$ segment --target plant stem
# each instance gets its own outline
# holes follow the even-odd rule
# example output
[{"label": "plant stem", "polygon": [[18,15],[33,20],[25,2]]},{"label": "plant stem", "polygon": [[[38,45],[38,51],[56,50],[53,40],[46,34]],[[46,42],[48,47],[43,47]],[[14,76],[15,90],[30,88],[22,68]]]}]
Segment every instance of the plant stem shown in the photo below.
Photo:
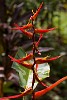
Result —
[{"label": "plant stem", "polygon": [[[32,36],[33,44],[33,58],[34,62],[32,67],[33,73],[33,77],[32,86],[32,90],[35,82],[35,77],[34,73],[35,75],[34,71],[35,61],[35,49],[36,51],[35,46],[35,30],[33,21],[32,19],[32,24],[33,28],[32,26],[33,30],[33,38]],[[32,98],[32,100],[34,100],[34,90],[32,94],[33,95]]]}]

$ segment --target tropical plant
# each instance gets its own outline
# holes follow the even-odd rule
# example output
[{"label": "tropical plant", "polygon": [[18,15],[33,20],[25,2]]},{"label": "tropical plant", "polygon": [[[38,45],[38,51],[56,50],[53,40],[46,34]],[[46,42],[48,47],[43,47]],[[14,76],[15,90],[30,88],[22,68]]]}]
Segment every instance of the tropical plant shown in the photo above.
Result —
[{"label": "tropical plant", "polygon": [[[56,82],[49,86],[43,82],[41,81],[47,77],[49,77],[50,67],[48,64],[48,62],[50,62],[57,59],[61,57],[61,54],[60,56],[56,56],[51,58],[49,57],[51,56],[41,57],[41,53],[38,48],[39,45],[41,40],[43,37],[44,33],[46,34],[48,32],[57,29],[55,28],[43,29],[39,29],[35,28],[35,23],[36,19],[38,16],[42,8],[43,4],[43,1],[37,10],[36,10],[35,14],[32,9],[32,14],[33,12],[32,16],[29,19],[29,20],[28,24],[24,25],[25,26],[20,26],[16,24],[14,24],[15,26],[15,28],[10,28],[13,30],[19,30],[30,39],[31,39],[33,44],[32,51],[32,52],[28,54],[26,53],[25,52],[22,48],[19,48],[19,49],[14,59],[11,55],[8,55],[13,63],[12,68],[16,70],[18,73],[20,81],[20,86],[24,88],[25,90],[19,94],[17,95],[11,96],[0,98],[0,100],[3,100],[8,98],[9,99],[23,97],[29,94],[32,94],[31,98],[33,99],[31,100],[34,100],[45,94],[51,90],[55,87],[62,82],[67,79],[67,76],[66,76],[62,78]],[[45,89],[35,92],[34,90],[36,87],[38,83],[39,83],[45,87]],[[37,42],[36,40],[36,37],[38,34],[39,38]]]}]

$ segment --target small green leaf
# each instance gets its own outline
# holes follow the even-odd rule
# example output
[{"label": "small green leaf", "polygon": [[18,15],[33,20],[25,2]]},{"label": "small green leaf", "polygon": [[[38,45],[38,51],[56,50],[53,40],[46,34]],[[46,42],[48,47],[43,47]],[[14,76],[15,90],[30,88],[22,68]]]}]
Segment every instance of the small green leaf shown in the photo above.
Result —
[{"label": "small green leaf", "polygon": [[42,80],[48,77],[49,77],[50,69],[50,67],[48,63],[43,63],[45,64],[39,64],[38,66],[38,70],[37,71],[38,75]]}]

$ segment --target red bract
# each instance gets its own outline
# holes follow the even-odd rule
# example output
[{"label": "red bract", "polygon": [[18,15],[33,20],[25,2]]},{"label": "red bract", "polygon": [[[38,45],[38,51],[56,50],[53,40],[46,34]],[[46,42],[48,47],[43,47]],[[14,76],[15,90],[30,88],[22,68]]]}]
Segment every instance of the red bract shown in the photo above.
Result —
[{"label": "red bract", "polygon": [[28,88],[28,89],[21,93],[17,95],[11,96],[0,98],[0,100],[13,99],[19,98],[24,96],[28,94],[32,91],[32,88]]},{"label": "red bract", "polygon": [[[25,29],[19,26],[17,26],[19,25],[14,23],[15,27],[16,25],[17,30],[23,31],[21,32],[24,33],[27,37],[32,38],[33,34],[30,32],[25,31],[27,30],[23,30]],[[29,27],[27,26],[29,25],[25,26],[23,27]]]},{"label": "red bract", "polygon": [[8,56],[13,60],[11,61],[15,61],[19,63],[19,62],[28,61],[26,60],[31,60],[33,57],[33,53],[29,53],[31,54],[25,55],[27,56],[19,59],[16,59],[9,55]]},{"label": "red bract", "polygon": [[35,29],[35,32],[38,33],[43,33],[51,31],[57,29],[55,28],[52,28],[48,29]]},{"label": "red bract", "polygon": [[38,42],[35,43],[35,45],[37,48],[39,44],[41,39],[42,39],[43,35],[41,33],[38,41]]},{"label": "red bract", "polygon": [[8,55],[12,60],[13,61],[14,60],[18,62],[18,61],[21,62],[25,61],[30,60],[33,58],[33,54],[31,53],[27,55],[25,55],[27,56],[19,59],[16,59],[9,55]]},{"label": "red bract", "polygon": [[30,32],[25,31],[25,30],[20,28],[20,29],[24,34],[30,38],[32,38],[33,34]]},{"label": "red bract", "polygon": [[27,29],[28,29],[32,27],[33,26],[30,22],[30,24],[25,25],[20,28]]},{"label": "red bract", "polygon": [[62,78],[50,86],[45,89],[41,90],[42,91],[35,92],[35,99],[40,97],[41,96],[45,94],[51,90],[58,85],[65,80],[67,80],[67,76],[66,76]]},{"label": "red bract", "polygon": [[43,3],[44,2],[42,2],[37,11],[36,10],[36,14],[35,12],[34,15],[30,17],[30,20],[35,20],[39,13],[42,7]]},{"label": "red bract", "polygon": [[37,73],[38,65],[38,64],[36,64],[36,71]]},{"label": "red bract", "polygon": [[[32,69],[33,64],[32,64],[28,62],[25,61],[28,60],[32,59],[33,56],[31,52],[31,54],[21,59],[17,59],[12,57],[13,56],[8,55],[11,59],[11,61],[16,62],[21,65],[29,69]],[[36,58],[35,60],[35,64],[40,64],[52,61],[57,59],[61,57],[62,56],[58,56],[51,58],[47,59],[48,55],[47,57],[41,58]]]},{"label": "red bract", "polygon": [[21,65],[29,69],[31,69],[33,65],[34,64],[29,63],[25,61],[22,61],[22,62],[18,59],[13,58],[12,56],[8,55],[11,59],[11,61],[16,62]]},{"label": "red bract", "polygon": [[[12,30],[19,30],[23,32],[24,34],[30,38],[32,38],[33,34],[33,33],[27,31],[24,29],[28,29],[32,27],[33,25],[31,23],[23,26],[24,27],[17,26],[19,25],[15,23],[13,24],[17,27],[16,28],[12,28]],[[51,28],[49,29],[35,29],[35,33],[37,34],[38,32],[40,35],[39,41],[39,43],[42,37],[42,32],[43,33],[48,32],[53,30],[57,28]],[[37,44],[39,44],[38,42]],[[40,33],[41,33],[41,34],[40,34]]]},{"label": "red bract", "polygon": [[[28,29],[32,27],[32,24],[31,23],[20,27],[22,29]],[[18,24],[14,24],[16,27],[14,28],[10,28],[13,30],[18,30],[18,26],[16,26]]]},{"label": "red bract", "polygon": [[30,60],[33,58],[33,54],[31,53],[27,55],[25,55],[27,56],[22,58],[18,60],[20,60],[20,62]]},{"label": "red bract", "polygon": [[48,57],[40,58],[36,58],[35,62],[36,60],[36,64],[40,64],[48,62],[50,62],[57,59],[61,57],[62,56],[57,56],[52,58],[46,59]]},{"label": "red bract", "polygon": [[30,54],[23,58],[19,59],[22,63],[22,61],[31,60],[33,58],[33,54],[31,52]]}]

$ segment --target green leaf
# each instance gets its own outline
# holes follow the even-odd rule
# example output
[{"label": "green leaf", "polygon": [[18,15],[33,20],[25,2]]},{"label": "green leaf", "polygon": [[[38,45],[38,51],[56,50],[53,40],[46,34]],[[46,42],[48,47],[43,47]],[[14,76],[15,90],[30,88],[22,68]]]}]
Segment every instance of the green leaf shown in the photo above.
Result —
[{"label": "green leaf", "polygon": [[[18,72],[19,78],[19,82],[21,87],[26,88],[33,86],[32,85],[33,75],[32,70],[30,70],[26,68],[25,67],[20,65],[17,63],[13,62],[12,67],[14,69]],[[45,64],[40,64],[38,67],[37,74],[38,72],[38,75],[41,79],[42,80],[47,77],[49,77],[50,67],[48,64],[49,63],[43,63]],[[16,54],[15,58],[18,58],[16,59],[21,58],[25,56],[26,56],[26,55],[25,51],[21,48],[19,48],[17,53]],[[36,81],[35,80],[34,88],[37,86],[38,82]],[[32,62],[31,60],[30,62]]]},{"label": "green leaf", "polygon": [[[33,73],[31,69],[29,72],[29,75],[26,87],[28,87],[26,88],[32,87]],[[38,83],[39,82],[35,81],[33,89],[34,88],[35,89]]]},{"label": "green leaf", "polygon": [[43,63],[45,64],[39,64],[38,66],[38,70],[37,71],[38,75],[42,80],[48,77],[49,77],[50,69],[50,67],[48,63]]},{"label": "green leaf", "polygon": [[[48,77],[49,77],[50,67],[48,63],[43,63],[45,64],[39,64],[37,72],[40,79],[42,80]],[[31,70],[29,73],[29,75],[27,83],[27,87],[31,87],[32,85],[33,74]],[[33,88],[35,89],[38,83],[36,80]]]},{"label": "green leaf", "polygon": [[[14,69],[18,72],[19,78],[19,80],[20,86],[26,88],[26,86],[28,78],[29,73],[29,69],[28,69],[23,66],[22,66],[15,62],[13,62],[12,67]],[[15,54],[17,55],[14,57],[18,59],[23,57],[27,55],[26,54],[24,50],[20,47],[18,50],[19,51]]]}]

